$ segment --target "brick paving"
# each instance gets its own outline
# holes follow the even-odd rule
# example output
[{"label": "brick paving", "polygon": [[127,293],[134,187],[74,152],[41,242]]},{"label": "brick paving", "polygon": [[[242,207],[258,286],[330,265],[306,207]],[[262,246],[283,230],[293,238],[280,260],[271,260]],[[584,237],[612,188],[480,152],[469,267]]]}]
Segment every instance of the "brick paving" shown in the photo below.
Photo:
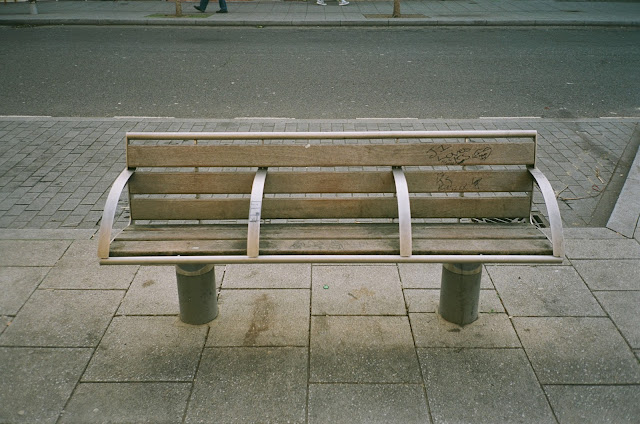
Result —
[{"label": "brick paving", "polygon": [[[631,164],[629,153],[633,156],[640,141],[639,119],[592,119],[570,120],[521,119],[435,120],[344,120],[330,121],[308,120],[201,120],[41,118],[0,118],[0,228],[23,229],[97,229],[109,187],[124,167],[124,134],[128,131],[317,131],[454,130],[533,129],[539,132],[538,165],[549,179],[557,194],[565,227],[604,227],[622,186],[616,182],[623,179]],[[124,198],[117,215],[121,225],[126,219],[126,201]],[[535,196],[534,204],[543,205],[542,198]]]}]

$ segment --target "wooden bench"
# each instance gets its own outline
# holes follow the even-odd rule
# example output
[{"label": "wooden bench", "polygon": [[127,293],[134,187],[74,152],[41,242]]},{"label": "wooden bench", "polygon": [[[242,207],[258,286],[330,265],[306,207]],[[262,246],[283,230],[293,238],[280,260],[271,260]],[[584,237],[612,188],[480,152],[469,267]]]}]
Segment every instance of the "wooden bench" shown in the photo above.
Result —
[{"label": "wooden bench", "polygon": [[[206,278],[202,290],[211,292],[212,264],[253,263],[444,263],[440,313],[451,321],[464,324],[477,318],[477,297],[482,263],[560,263],[563,259],[562,224],[554,192],[545,176],[536,167],[536,131],[388,131],[384,132],[129,133],[125,136],[126,166],[113,185],[106,204],[100,230],[98,254],[101,264],[176,265],[179,288],[195,278]],[[536,185],[544,198],[550,227],[550,239],[531,222],[533,194]],[[118,202],[127,183],[131,223],[113,239],[112,230]],[[202,292],[181,294],[181,319],[193,308],[182,297],[203,297]]]}]

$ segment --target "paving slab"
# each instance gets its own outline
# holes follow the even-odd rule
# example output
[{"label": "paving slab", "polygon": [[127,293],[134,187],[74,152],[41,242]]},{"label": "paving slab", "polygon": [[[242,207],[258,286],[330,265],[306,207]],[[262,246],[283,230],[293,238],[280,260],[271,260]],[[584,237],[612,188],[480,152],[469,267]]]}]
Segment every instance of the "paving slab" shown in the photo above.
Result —
[{"label": "paving slab", "polygon": [[310,370],[311,382],[338,383],[416,383],[420,381],[420,374],[415,352],[408,319],[404,317],[392,316],[313,316],[311,322]]},{"label": "paving slab", "polygon": [[100,266],[97,257],[97,241],[83,240],[76,240],[70,246],[42,283],[41,288],[76,289],[128,289],[139,267],[135,265],[121,266]]},{"label": "paving slab", "polygon": [[384,424],[426,424],[431,422],[423,386],[418,384],[312,384],[309,388],[309,416],[308,423],[313,424],[336,423],[343,422],[369,424],[379,423]]},{"label": "paving slab", "polygon": [[232,264],[226,266],[224,277],[224,288],[304,288],[308,289],[311,285],[311,264],[248,264],[236,265]]},{"label": "paving slab", "polygon": [[207,333],[207,326],[190,326],[179,323],[177,317],[115,317],[95,353],[83,377],[83,382],[172,381],[193,381]]},{"label": "paving slab", "polygon": [[0,297],[0,315],[16,315],[17,313],[41,282],[51,268],[45,267],[0,267],[0,293],[3,293]]},{"label": "paving slab", "polygon": [[101,339],[111,320],[124,294],[124,291],[68,290],[37,290],[25,304],[13,321],[11,325],[0,337],[0,345],[7,346],[80,347],[95,347]]},{"label": "paving slab", "polygon": [[520,343],[507,315],[502,313],[481,313],[478,320],[463,327],[444,320],[438,314],[432,313],[409,313],[416,347],[448,347],[452,348],[473,347],[495,348],[514,347],[520,347]]},{"label": "paving slab", "polygon": [[[563,228],[563,232],[565,239],[578,240],[591,240],[614,239],[622,240],[626,238],[614,231],[607,228],[567,227]],[[546,234],[550,234],[550,229],[545,229]]]},{"label": "paving slab", "polygon": [[[440,295],[440,290],[436,289],[405,289],[404,294],[408,312],[411,313],[433,313],[438,312]],[[480,291],[479,302],[479,312],[484,313],[488,313],[505,312],[499,296],[495,290],[486,290],[484,289]]]},{"label": "paving slab", "polygon": [[640,310],[640,291],[603,291],[594,293],[595,295],[616,326],[620,331],[631,347],[635,349],[640,349],[640,326],[638,326],[638,313]]},{"label": "paving slab", "polygon": [[0,240],[0,266],[54,266],[71,244],[71,241],[63,240]]},{"label": "paving slab", "polygon": [[0,348],[0,374],[2,378],[2,390],[0,390],[0,422],[7,423],[56,423],[59,415],[76,385],[92,353],[92,349],[42,348]]},{"label": "paving slab", "polygon": [[118,315],[175,315],[179,314],[179,305],[175,266],[142,266],[137,272],[118,310]]},{"label": "paving slab", "polygon": [[10,324],[12,318],[8,316],[0,316],[0,336]]},{"label": "paving slab", "polygon": [[425,381],[433,423],[556,423],[550,407],[523,350],[519,349],[419,349],[418,353]]},{"label": "paving slab", "polygon": [[569,317],[529,318],[514,318],[514,326],[531,361],[539,380],[543,384],[640,384],[640,364],[627,344],[609,318],[598,318],[594,317],[582,318]]},{"label": "paving slab", "polygon": [[78,385],[61,416],[60,423],[71,424],[84,424],[94,422],[127,423],[171,424],[182,421],[191,389],[191,383],[82,383]]},{"label": "paving slab", "polygon": [[96,231],[92,229],[88,230],[72,229],[16,229],[6,228],[4,229],[0,229],[0,240],[4,239],[13,240],[89,240],[95,235]]},{"label": "paving slab", "polygon": [[314,266],[312,274],[312,315],[406,315],[406,310],[398,273],[398,269],[395,265],[387,266],[376,265],[372,266]]},{"label": "paving slab", "polygon": [[304,423],[306,419],[306,411],[308,356],[307,349],[290,347],[263,347],[259,348],[217,348],[205,349],[195,382],[186,417],[186,423],[268,422],[273,423]]},{"label": "paving slab", "polygon": [[591,290],[640,290],[640,260],[617,260],[572,260],[573,265],[577,271]]},{"label": "paving slab", "polygon": [[[118,310],[118,315],[175,315],[179,314],[179,304],[175,266],[141,266],[135,276],[131,285]],[[224,274],[224,266],[216,266],[215,271],[216,287],[219,288],[222,283],[222,277]]]},{"label": "paving slab", "polygon": [[[442,264],[398,264],[402,287],[405,289],[409,288],[416,289],[420,288],[427,289],[439,289],[441,286]],[[484,268],[483,268],[481,280],[481,288],[490,289],[494,288]]]},{"label": "paving slab", "polygon": [[244,346],[308,346],[309,340],[309,325],[310,291],[298,289],[246,290],[221,290],[219,301],[219,316],[209,324],[210,330],[207,342],[207,347]]},{"label": "paving slab", "polygon": [[605,315],[598,303],[576,271],[572,267],[560,266],[488,266],[487,269],[509,315],[514,316],[601,316]]},{"label": "paving slab", "polygon": [[592,240],[584,239],[580,240],[570,239],[566,241],[566,257],[572,260],[577,259],[640,259],[640,243],[633,239],[611,239]]},{"label": "paving slab", "polygon": [[545,386],[545,390],[556,415],[561,423],[600,424],[636,424],[640,415],[640,386],[593,386],[556,385],[552,386]]}]

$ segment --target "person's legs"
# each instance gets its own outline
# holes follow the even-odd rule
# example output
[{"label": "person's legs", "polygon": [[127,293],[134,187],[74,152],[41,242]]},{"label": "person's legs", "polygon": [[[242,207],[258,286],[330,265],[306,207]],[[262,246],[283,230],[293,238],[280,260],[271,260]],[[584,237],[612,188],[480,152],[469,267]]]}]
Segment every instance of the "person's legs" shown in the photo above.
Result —
[{"label": "person's legs", "polygon": [[226,0],[219,0],[219,3],[220,11],[225,12],[227,12],[227,9]]},{"label": "person's legs", "polygon": [[195,6],[193,7],[202,12],[204,12],[205,11],[207,6],[209,2],[209,0],[200,0],[200,2],[199,6]]}]

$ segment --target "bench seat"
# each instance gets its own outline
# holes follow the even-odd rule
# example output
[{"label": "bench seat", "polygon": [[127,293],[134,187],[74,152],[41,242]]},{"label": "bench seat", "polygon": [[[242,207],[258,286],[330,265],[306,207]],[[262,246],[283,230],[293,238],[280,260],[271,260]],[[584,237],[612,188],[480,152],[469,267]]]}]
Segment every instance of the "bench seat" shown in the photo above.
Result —
[{"label": "bench seat", "polygon": [[[553,188],[536,165],[536,131],[507,131],[419,132],[393,132],[245,133],[128,133],[125,139],[127,165],[114,183],[103,213],[98,253],[102,264],[153,264],[317,262],[362,263],[387,262],[476,263],[561,263],[563,255],[562,226]],[[531,223],[534,188],[539,188],[548,211],[551,238]],[[112,232],[117,204],[127,186],[131,222],[121,233]]]},{"label": "bench seat", "polygon": [[[260,256],[252,261],[274,262],[286,261],[287,257],[274,260],[273,255],[309,255],[305,260],[323,262],[330,257],[332,262],[340,262],[340,257],[349,262],[369,262],[367,255],[386,256],[396,262],[425,261],[424,254],[433,257],[435,262],[442,262],[442,255],[451,255],[449,262],[456,262],[456,256],[473,255],[506,255],[505,261],[518,261],[519,256],[550,256],[553,252],[552,244],[539,229],[527,223],[507,224],[453,223],[449,224],[413,224],[413,255],[407,259],[399,256],[398,224],[363,223],[359,224],[324,223],[320,224],[265,224],[261,225]],[[210,225],[194,224],[190,225],[131,225],[119,234],[111,244],[109,256],[115,260],[120,257],[139,257],[154,256],[158,257],[157,263],[177,263],[190,256],[202,260],[202,256],[225,257],[216,262],[226,263],[245,260],[247,249],[247,225]]]}]

